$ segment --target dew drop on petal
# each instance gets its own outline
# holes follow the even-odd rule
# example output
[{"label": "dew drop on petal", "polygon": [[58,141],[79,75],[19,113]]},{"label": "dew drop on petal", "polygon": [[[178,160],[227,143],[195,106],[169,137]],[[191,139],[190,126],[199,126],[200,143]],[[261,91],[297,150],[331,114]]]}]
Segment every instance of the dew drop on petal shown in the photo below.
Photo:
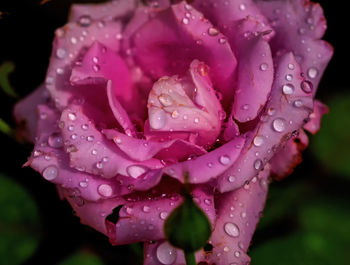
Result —
[{"label": "dew drop on petal", "polygon": [[156,129],[160,129],[164,127],[166,122],[166,114],[162,109],[158,109],[151,113],[149,120],[151,128]]},{"label": "dew drop on petal", "polygon": [[307,73],[309,78],[313,79],[317,77],[318,73],[318,72],[317,68],[312,67],[308,69]]},{"label": "dew drop on petal", "polygon": [[266,71],[268,68],[268,64],[264,63],[263,62],[260,66],[260,70],[262,71]]},{"label": "dew drop on petal", "polygon": [[254,145],[258,147],[263,145],[264,141],[264,140],[263,136],[256,136],[253,141]]},{"label": "dew drop on petal", "polygon": [[58,133],[54,133],[50,135],[48,139],[48,143],[51,147],[56,148],[61,148],[63,145],[63,141],[61,135]]},{"label": "dew drop on petal", "polygon": [[228,222],[229,223],[225,223],[224,228],[224,232],[225,230],[226,234],[232,237],[238,237],[240,234],[238,226],[236,224]]},{"label": "dew drop on petal", "polygon": [[158,98],[158,99],[163,106],[167,107],[172,105],[173,104],[173,100],[172,100],[171,96],[170,96],[166,94],[161,94]]},{"label": "dew drop on petal", "polygon": [[159,215],[160,219],[165,220],[167,218],[168,214],[167,212],[161,212]]},{"label": "dew drop on petal", "polygon": [[109,197],[113,194],[113,190],[111,186],[107,184],[101,184],[98,188],[98,193],[103,196],[108,197]]},{"label": "dew drop on petal", "polygon": [[174,263],[177,257],[177,254],[175,248],[171,246],[168,242],[167,243],[166,241],[161,244],[158,247],[156,251],[156,255],[158,260],[161,264],[168,265],[170,265]]},{"label": "dew drop on petal", "polygon": [[142,211],[147,213],[150,212],[151,208],[149,206],[145,205],[144,207],[143,205]]},{"label": "dew drop on petal", "polygon": [[295,100],[293,104],[293,106],[299,108],[303,106],[303,102],[300,100]]},{"label": "dew drop on petal", "polygon": [[46,167],[43,172],[42,175],[45,179],[50,181],[55,179],[58,175],[58,168],[56,166],[52,165],[47,167]]},{"label": "dew drop on petal", "polygon": [[235,176],[232,176],[232,175],[228,177],[228,181],[231,183],[232,183],[236,180]]},{"label": "dew drop on petal", "polygon": [[308,94],[312,93],[313,89],[313,85],[310,81],[306,80],[305,80],[301,83],[301,87],[302,91],[306,93],[307,94]]},{"label": "dew drop on petal", "polygon": [[127,170],[128,175],[132,177],[133,178],[137,178],[146,172],[146,169],[143,167],[135,165],[132,165],[128,167]]},{"label": "dew drop on petal", "polygon": [[293,94],[295,89],[293,85],[291,84],[285,84],[284,86],[283,84],[282,90],[285,95],[289,95]]},{"label": "dew drop on petal", "polygon": [[223,155],[219,157],[219,162],[223,165],[228,165],[231,161],[230,157],[226,155]]},{"label": "dew drop on petal", "polygon": [[256,159],[258,160],[255,160],[254,164],[254,168],[257,170],[260,170],[262,167],[263,163],[261,159]]},{"label": "dew drop on petal", "polygon": [[64,59],[65,58],[67,53],[65,49],[61,48],[58,48],[56,51],[56,57],[60,59]]},{"label": "dew drop on petal", "polygon": [[216,28],[212,27],[211,26],[208,30],[208,34],[211,36],[216,36],[220,33],[219,32]]},{"label": "dew drop on petal", "polygon": [[283,132],[285,130],[285,126],[286,122],[285,120],[281,118],[278,118],[274,120],[272,124],[273,129],[277,132]]},{"label": "dew drop on petal", "polygon": [[89,27],[91,24],[92,20],[90,16],[88,15],[84,15],[80,16],[78,20],[78,24],[83,27]]},{"label": "dew drop on petal", "polygon": [[288,69],[293,70],[294,70],[295,67],[294,64],[290,64],[292,63],[288,64]]}]

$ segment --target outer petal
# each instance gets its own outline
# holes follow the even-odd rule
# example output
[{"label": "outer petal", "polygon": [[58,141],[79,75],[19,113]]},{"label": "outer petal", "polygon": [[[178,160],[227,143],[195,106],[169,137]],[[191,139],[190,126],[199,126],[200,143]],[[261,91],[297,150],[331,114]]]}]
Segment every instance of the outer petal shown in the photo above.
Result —
[{"label": "outer petal", "polygon": [[194,58],[206,62],[212,70],[212,78],[214,85],[223,93],[226,104],[232,99],[232,87],[233,75],[236,65],[236,59],[228,44],[219,40],[225,37],[220,33],[207,21],[203,19],[203,15],[183,2],[162,12],[145,24],[137,31],[133,38],[135,59],[146,71],[152,69],[149,73],[156,79],[166,75],[170,76],[177,74],[182,75]]},{"label": "outer petal", "polygon": [[323,11],[319,4],[315,4],[307,0],[285,1],[280,0],[276,1],[263,1],[259,0],[255,1],[263,13],[270,21],[276,32],[276,36],[271,41],[272,49],[274,53],[281,50],[292,51],[295,55],[302,68],[302,72],[306,73],[308,77],[312,82],[315,88],[314,94],[322,75],[333,53],[333,49],[328,43],[319,40],[323,35],[326,29],[326,21],[323,15]]},{"label": "outer petal", "polygon": [[[301,69],[290,52],[277,59],[277,65],[276,74],[271,94],[271,98],[266,107],[265,114],[261,117],[261,121],[253,132],[248,134],[245,147],[236,164],[219,177],[219,190],[222,192],[233,190],[243,185],[248,180],[252,179],[263,168],[265,163],[270,160],[281,144],[288,140],[304,123],[313,109],[313,99],[309,89],[310,83],[301,76]],[[289,81],[285,80],[288,74]]]},{"label": "outer petal", "polygon": [[[145,173],[149,168],[153,169],[162,167],[163,166],[160,161],[154,159],[142,162],[137,162],[130,159],[116,146],[112,142],[105,139],[101,132],[97,130],[95,126],[82,112],[81,106],[73,105],[63,111],[61,117],[61,130],[66,149],[70,156],[71,166],[80,170],[107,178],[111,178],[119,174],[127,176],[129,166],[134,166],[137,165],[145,168],[142,173]],[[131,177],[137,178],[138,176],[132,175]]]},{"label": "outer petal", "polygon": [[241,21],[235,28],[235,36],[230,39],[232,44],[235,49],[238,59],[238,69],[236,83],[235,98],[232,111],[234,118],[240,122],[246,122],[255,119],[259,113],[264,107],[270,93],[274,75],[273,61],[269,44],[264,38],[264,34],[254,34],[256,25],[260,23],[249,17]]},{"label": "outer petal", "polygon": [[[181,190],[181,185],[170,179],[166,179],[157,187],[153,190],[153,194],[148,193],[150,192],[132,194],[125,199],[129,202],[124,205],[119,214],[120,218],[116,224],[107,221],[106,224],[108,228],[111,243],[116,245],[144,241],[157,240],[164,239],[163,226],[168,214],[182,202],[182,198],[180,198],[178,194]],[[213,223],[215,219],[215,211],[212,192],[210,192],[206,187],[198,187],[193,190],[193,195],[198,204],[208,216],[209,220]]]},{"label": "outer petal", "polygon": [[132,14],[136,7],[138,1],[134,0],[130,0],[124,1],[126,0],[119,1],[115,0],[106,3],[98,4],[76,4],[72,5],[69,21],[76,21],[77,23],[86,24],[89,18],[95,20],[104,19],[109,18],[107,19],[121,20],[126,18]]},{"label": "outer petal", "polygon": [[309,117],[310,119],[310,121],[304,125],[304,129],[305,129],[313,134],[316,134],[319,130],[321,126],[321,120],[323,115],[328,113],[329,111],[328,107],[319,101],[317,100],[315,100],[314,109],[313,113],[311,113]]},{"label": "outer petal", "polygon": [[302,152],[308,145],[308,138],[303,129],[299,129],[299,135],[295,138],[290,139],[274,156],[270,161],[271,165],[271,172],[273,175],[273,177],[279,180],[291,174],[297,165],[302,162]]},{"label": "outer petal", "polygon": [[48,93],[44,85],[40,85],[35,91],[19,102],[16,105],[13,113],[16,121],[19,126],[20,132],[19,137],[24,138],[29,141],[35,142],[36,130],[38,120],[37,107],[38,105],[46,103],[48,100]]},{"label": "outer petal", "polygon": [[61,110],[66,107],[73,98],[79,98],[83,97],[80,93],[76,94],[77,90],[72,87],[68,81],[71,73],[72,65],[75,63],[79,64],[81,58],[87,50],[85,48],[92,45],[97,40],[103,43],[107,47],[115,51],[119,51],[120,41],[116,36],[121,32],[121,25],[119,22],[111,21],[105,22],[92,22],[90,26],[86,27],[82,27],[76,23],[69,23],[56,31],[56,37],[53,45],[53,49],[46,78],[46,86],[52,97],[55,101],[56,107]]},{"label": "outer petal", "polygon": [[218,195],[215,201],[218,215],[213,233],[209,242],[213,247],[212,251],[206,252],[202,258],[196,261],[201,261],[219,265],[238,264],[248,264],[250,260],[246,253],[257,224],[260,218],[265,203],[267,192],[267,179],[269,175],[269,166],[266,167],[258,176],[253,178],[251,182],[238,190],[223,194]]},{"label": "outer petal", "polygon": [[160,142],[151,141],[140,139],[136,139],[128,136],[115,130],[103,130],[102,133],[106,135],[107,138],[113,140],[123,152],[127,154],[131,158],[138,161],[142,161],[150,159],[153,157],[156,157],[160,159],[177,162],[180,160],[187,159],[190,155],[194,155],[199,156],[206,153],[206,150],[196,145],[190,143],[186,141],[180,139],[176,139],[168,141]]}]

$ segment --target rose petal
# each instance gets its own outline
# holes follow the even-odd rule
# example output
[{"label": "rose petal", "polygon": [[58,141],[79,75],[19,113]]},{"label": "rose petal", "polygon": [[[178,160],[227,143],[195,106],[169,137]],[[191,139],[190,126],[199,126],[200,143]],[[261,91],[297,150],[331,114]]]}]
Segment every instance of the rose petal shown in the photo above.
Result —
[{"label": "rose petal", "polygon": [[264,38],[264,34],[253,34],[255,28],[258,23],[253,19],[249,17],[240,22],[235,28],[235,37],[232,37],[231,42],[235,49],[238,60],[238,69],[236,83],[235,98],[232,108],[233,116],[240,122],[246,122],[255,119],[259,113],[263,108],[270,93],[273,80],[274,72],[273,62],[270,47],[268,43]]},{"label": "rose petal", "polygon": [[308,138],[303,129],[299,129],[299,135],[295,138],[290,139],[272,158],[270,161],[271,167],[271,172],[274,178],[280,180],[292,173],[294,169],[298,164],[302,162],[302,152],[308,145]]},{"label": "rose petal", "polygon": [[283,50],[292,51],[295,55],[299,64],[301,65],[302,70],[312,82],[314,87],[313,95],[315,94],[322,75],[333,53],[333,48],[327,42],[319,40],[323,35],[326,29],[326,23],[321,6],[308,0],[287,1],[264,1],[258,0],[256,3],[265,16],[270,20],[272,25],[276,32],[276,36],[271,41],[271,46],[274,53]]},{"label": "rose petal", "polygon": [[160,142],[151,141],[140,139],[136,139],[128,136],[115,130],[103,130],[102,133],[109,139],[114,141],[121,150],[125,153],[131,158],[138,161],[142,161],[150,159],[153,157],[160,159],[172,161],[177,162],[184,159],[189,157],[190,155],[194,155],[198,156],[206,153],[205,149],[180,139],[176,139],[168,141]]},{"label": "rose petal", "polygon": [[190,66],[190,77],[186,76],[182,78],[174,77],[164,77],[154,84],[148,99],[148,106],[150,130],[155,132],[159,131],[172,133],[173,132],[189,131],[197,134],[196,143],[198,145],[210,146],[214,143],[220,133],[221,127],[222,113],[225,114],[216,96],[208,75],[208,67],[204,64],[194,59]]},{"label": "rose petal", "polygon": [[110,18],[110,20],[119,20],[127,17],[131,15],[135,9],[138,1],[132,0],[123,1],[119,1],[113,0],[115,1],[110,1],[105,3],[99,4],[76,4],[72,5],[70,14],[69,21],[75,21],[80,24],[84,25],[88,24],[88,19],[98,20],[101,19]]},{"label": "rose petal", "polygon": [[267,179],[270,172],[268,165],[264,170],[260,172],[258,176],[253,178],[251,182],[236,190],[228,193],[218,195],[215,201],[217,210],[217,217],[214,230],[209,241],[213,248],[211,251],[205,253],[203,257],[196,262],[201,261],[219,265],[236,264],[246,264],[250,262],[250,259],[246,253],[257,224],[260,218],[266,199],[268,184]]},{"label": "rose petal", "polygon": [[215,87],[220,90],[227,105],[232,98],[233,86],[232,88],[233,75],[236,65],[236,61],[235,57],[227,43],[219,43],[225,37],[220,33],[207,21],[203,19],[203,15],[193,8],[189,8],[183,1],[162,12],[142,26],[134,35],[133,39],[134,45],[133,50],[136,60],[143,69],[149,73],[156,79],[166,75],[170,76],[176,74],[183,75],[192,60],[197,59],[205,62],[212,70],[212,78]]},{"label": "rose petal", "polygon": [[305,129],[313,134],[315,134],[320,130],[321,124],[321,119],[323,115],[328,113],[329,111],[328,107],[319,101],[317,100],[315,100],[314,105],[314,112],[309,115],[310,121],[304,125],[304,129]]},{"label": "rose petal", "polygon": [[112,142],[105,139],[101,132],[97,130],[94,124],[82,112],[82,107],[77,105],[72,105],[63,111],[61,117],[61,130],[66,149],[70,157],[71,167],[76,168],[89,173],[107,178],[111,178],[119,174],[128,176],[128,167],[138,165],[147,169],[155,169],[163,166],[159,160],[153,159],[137,163],[129,158]]},{"label": "rose petal", "polygon": [[56,107],[61,110],[66,107],[73,98],[82,96],[80,93],[76,94],[77,90],[72,87],[68,81],[72,70],[72,65],[79,62],[86,51],[86,48],[90,47],[96,40],[98,40],[111,49],[115,51],[119,51],[120,41],[115,36],[119,34],[122,28],[120,22],[111,21],[103,22],[92,22],[89,27],[82,27],[76,23],[69,23],[62,28],[58,29],[55,34],[56,36],[53,45],[53,49],[46,78],[46,86],[52,97],[55,101]]},{"label": "rose petal", "polygon": [[[124,205],[119,214],[120,218],[116,224],[107,221],[108,230],[111,243],[116,245],[125,244],[143,241],[157,240],[164,239],[163,226],[167,216],[183,201],[178,194],[181,190],[181,186],[171,183],[164,184],[168,186],[167,191],[171,187],[173,192],[167,193],[162,189],[155,188],[152,195],[147,193],[144,199],[132,199],[138,197],[138,194],[127,198],[128,203]],[[193,191],[193,195],[198,205],[207,215],[210,221],[213,223],[215,219],[215,211],[212,192],[208,192],[208,189],[204,187],[198,187]]]},{"label": "rose petal", "polygon": [[34,143],[36,134],[37,128],[38,115],[36,110],[38,105],[46,103],[48,100],[48,93],[44,85],[41,85],[32,93],[22,100],[18,102],[15,106],[13,113],[16,121],[19,126],[20,132],[20,136],[29,141]]},{"label": "rose petal", "polygon": [[[259,170],[263,169],[265,164],[274,154],[278,150],[279,146],[290,138],[294,132],[300,128],[313,109],[313,102],[312,93],[304,88],[309,84],[301,75],[301,70],[292,53],[288,53],[276,59],[277,63],[275,78],[271,94],[271,98],[266,107],[265,113],[260,119],[261,121],[253,132],[248,133],[246,143],[241,155],[235,165],[219,177],[218,187],[221,192],[233,190],[243,185],[246,181],[251,179],[258,174]],[[290,81],[285,80],[287,75],[293,76]]]}]

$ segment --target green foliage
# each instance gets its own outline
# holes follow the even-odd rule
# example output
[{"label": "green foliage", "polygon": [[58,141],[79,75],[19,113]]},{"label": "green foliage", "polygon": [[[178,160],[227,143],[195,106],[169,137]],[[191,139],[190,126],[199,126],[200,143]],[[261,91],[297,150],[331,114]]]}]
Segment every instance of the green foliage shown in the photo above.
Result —
[{"label": "green foliage", "polygon": [[15,98],[18,98],[18,96],[11,85],[9,81],[9,75],[14,71],[15,67],[14,63],[10,62],[3,62],[0,66],[0,86],[3,91],[4,92],[8,95]]},{"label": "green foliage", "polygon": [[13,265],[21,264],[25,260],[32,255],[38,245],[40,234],[40,224],[39,215],[35,203],[29,194],[19,185],[8,177],[0,174],[0,264]]},{"label": "green foliage", "polygon": [[323,118],[322,123],[322,128],[319,133],[312,138],[311,147],[314,154],[323,164],[327,168],[340,175],[344,175],[350,178],[350,121],[349,117],[350,103],[350,93],[344,93],[337,96],[328,102],[330,113]]},{"label": "green foliage", "polygon": [[165,234],[169,242],[176,247],[183,249],[186,253],[193,252],[205,246],[211,234],[211,226],[209,221],[207,217],[203,211],[197,206],[190,195],[186,194],[184,197],[184,202],[173,211],[167,219],[165,223],[164,228]]},{"label": "green foliage", "polygon": [[94,254],[86,251],[80,251],[76,253],[69,257],[65,260],[62,262],[58,264],[60,265],[104,265],[104,264],[100,258]]}]

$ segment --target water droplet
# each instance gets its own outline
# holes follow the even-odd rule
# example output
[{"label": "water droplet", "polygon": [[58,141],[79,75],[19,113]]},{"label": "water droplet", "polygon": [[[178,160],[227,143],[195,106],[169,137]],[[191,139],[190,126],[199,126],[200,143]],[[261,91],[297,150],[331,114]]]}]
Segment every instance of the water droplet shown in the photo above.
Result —
[{"label": "water droplet", "polygon": [[228,222],[224,226],[224,230],[229,236],[234,237],[238,237],[240,234],[238,226],[236,224]]},{"label": "water droplet", "polygon": [[208,164],[207,162],[207,166],[210,168],[214,167],[213,166],[213,163],[209,162]]},{"label": "water droplet", "polygon": [[156,254],[157,258],[161,264],[168,265],[170,265],[174,263],[177,257],[177,254],[175,248],[172,247],[169,243],[165,241],[157,247]]},{"label": "water droplet", "polygon": [[300,100],[295,100],[293,104],[293,106],[299,108],[303,106],[303,102]]},{"label": "water droplet", "polygon": [[96,65],[93,65],[93,69],[95,72],[99,72],[100,70],[100,66],[98,64],[94,64]]},{"label": "water droplet", "polygon": [[90,16],[88,15],[84,15],[80,16],[78,20],[78,24],[83,27],[87,27],[91,25],[92,20]]},{"label": "water droplet", "polygon": [[143,205],[142,211],[147,213],[150,212],[151,208],[149,206],[145,205],[144,207]]},{"label": "water droplet", "polygon": [[56,57],[60,59],[64,59],[66,55],[66,50],[62,48],[58,48],[56,51]]},{"label": "water droplet", "polygon": [[186,25],[189,24],[189,19],[187,18],[183,18],[182,21],[182,23]]},{"label": "water droplet", "polygon": [[157,109],[151,113],[149,120],[151,128],[156,129],[160,129],[164,127],[166,122],[166,113],[161,109]]},{"label": "water droplet", "polygon": [[292,63],[288,64],[288,69],[292,70],[296,69],[295,68],[294,64],[290,64]]},{"label": "water droplet", "polygon": [[228,177],[228,181],[231,183],[232,183],[236,180],[235,176],[232,176],[232,175]]},{"label": "water droplet", "polygon": [[171,117],[175,119],[179,117],[179,112],[176,110],[174,110],[171,115]]},{"label": "water droplet", "polygon": [[287,74],[286,77],[285,77],[287,81],[292,81],[293,79],[293,75],[289,74]]},{"label": "water droplet", "polygon": [[196,117],[194,120],[194,123],[198,124],[199,122],[199,118]]},{"label": "water droplet", "polygon": [[89,185],[88,184],[86,181],[81,181],[79,184],[80,187],[85,188]]},{"label": "water droplet", "polygon": [[244,104],[241,108],[244,110],[249,110],[249,104]]},{"label": "water droplet", "polygon": [[50,135],[48,139],[48,143],[51,147],[56,148],[61,148],[63,145],[63,141],[61,135],[58,133],[54,133]]},{"label": "water droplet", "polygon": [[67,115],[69,119],[69,120],[74,121],[75,121],[77,117],[75,113],[68,113],[68,115]]},{"label": "water droplet", "polygon": [[128,175],[136,179],[137,178],[143,174],[147,171],[146,168],[136,165],[132,165],[128,167],[127,170]]},{"label": "water droplet", "polygon": [[312,93],[313,89],[313,85],[310,81],[306,80],[305,80],[301,83],[301,87],[302,91],[303,91],[308,94]]},{"label": "water droplet", "polygon": [[88,142],[90,142],[94,141],[94,136],[89,136],[86,138]]},{"label": "water droplet", "polygon": [[265,71],[268,69],[268,64],[264,63],[263,62],[260,66],[260,70]]},{"label": "water droplet", "polygon": [[86,131],[87,130],[89,129],[89,125],[88,124],[85,124],[81,125],[82,130]]},{"label": "water droplet", "polygon": [[267,113],[269,116],[273,116],[275,113],[275,109],[273,108],[269,108],[267,112]]},{"label": "water droplet", "polygon": [[46,180],[50,181],[55,179],[58,175],[58,168],[56,166],[52,165],[44,169],[44,170],[42,174],[42,175]]},{"label": "water droplet", "polygon": [[295,89],[293,85],[291,84],[285,84],[284,86],[283,84],[282,90],[285,95],[289,95],[293,94]]},{"label": "water droplet", "polygon": [[223,165],[228,165],[231,161],[230,157],[226,155],[223,155],[219,157],[219,162]]},{"label": "water droplet", "polygon": [[253,141],[254,145],[258,147],[263,145],[264,141],[264,137],[262,136],[256,136]]},{"label": "water droplet", "polygon": [[73,140],[77,139],[78,135],[77,137],[77,133],[76,135],[75,133],[71,135],[71,139]]},{"label": "water droplet", "polygon": [[239,7],[240,10],[243,11],[247,8],[246,7],[245,4],[240,4]]},{"label": "water droplet", "polygon": [[78,38],[72,37],[70,40],[72,44],[77,44],[78,40],[76,39]]},{"label": "water droplet", "polygon": [[91,152],[92,155],[97,155],[97,150],[96,149],[92,149]]},{"label": "water droplet", "polygon": [[317,68],[312,67],[310,68],[309,68],[307,73],[309,78],[313,79],[317,77],[318,73],[318,72]]},{"label": "water droplet", "polygon": [[74,125],[69,125],[67,129],[69,130],[67,131],[74,131]]},{"label": "water droplet", "polygon": [[224,44],[228,41],[224,38],[219,38],[219,40],[218,40],[220,44]]},{"label": "water droplet", "polygon": [[224,252],[228,252],[229,250],[230,249],[226,246],[223,248]]},{"label": "water droplet", "polygon": [[284,119],[280,118],[278,118],[274,120],[272,124],[273,129],[277,132],[283,132],[285,129],[285,123],[286,123]]},{"label": "water droplet", "polygon": [[173,100],[172,100],[171,96],[170,96],[166,94],[161,94],[158,98],[158,99],[163,106],[167,107],[172,105],[173,104]]},{"label": "water droplet", "polygon": [[57,68],[56,71],[57,74],[62,75],[64,73],[64,69],[62,68]]},{"label": "water droplet", "polygon": [[242,212],[241,215],[242,218],[246,218],[247,216],[246,212]]},{"label": "water droplet", "polygon": [[211,202],[213,202],[209,199],[205,199],[204,202],[206,205],[211,205]]},{"label": "water droplet", "polygon": [[234,256],[235,254],[235,257],[239,258],[240,256],[240,252],[239,251],[235,251]]},{"label": "water droplet", "polygon": [[258,160],[255,160],[254,164],[254,168],[257,170],[260,170],[262,167],[263,163],[261,159],[256,159]]},{"label": "water droplet", "polygon": [[159,215],[162,220],[165,220],[167,218],[168,214],[167,212],[161,212],[160,215]]},{"label": "water droplet", "polygon": [[101,184],[98,188],[98,193],[103,196],[108,197],[109,197],[113,194],[113,190],[111,186],[108,184]]},{"label": "water droplet", "polygon": [[96,168],[101,169],[103,168],[103,163],[101,162],[97,162],[96,164]]},{"label": "water droplet", "polygon": [[211,26],[208,30],[208,34],[211,36],[216,36],[220,33],[219,32],[216,28],[212,27]]}]

